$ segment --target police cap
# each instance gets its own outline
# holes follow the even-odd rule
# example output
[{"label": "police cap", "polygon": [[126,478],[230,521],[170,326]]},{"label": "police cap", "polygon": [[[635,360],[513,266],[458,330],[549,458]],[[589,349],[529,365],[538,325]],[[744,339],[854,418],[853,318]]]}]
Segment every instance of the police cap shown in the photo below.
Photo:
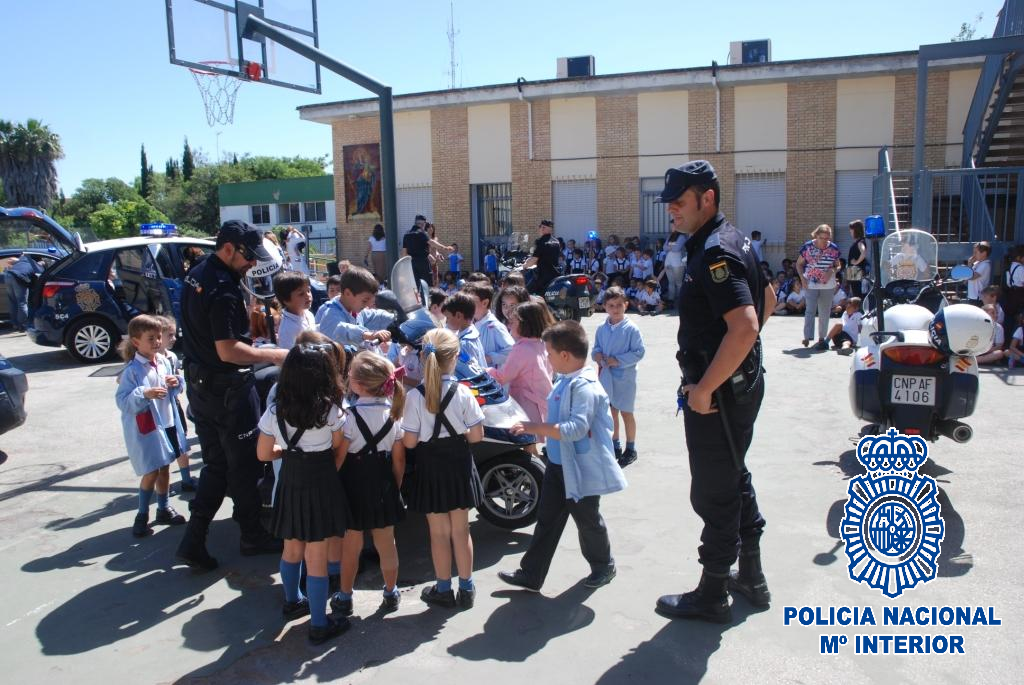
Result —
[{"label": "police cap", "polygon": [[680,197],[687,188],[696,185],[707,185],[717,181],[717,175],[712,165],[707,160],[695,160],[674,168],[668,169],[665,174],[665,186],[660,195],[654,202],[669,203]]},{"label": "police cap", "polygon": [[271,261],[272,258],[263,245],[263,234],[260,229],[242,220],[229,220],[223,223],[217,235],[217,247],[229,243],[245,247],[255,256],[258,261]]}]

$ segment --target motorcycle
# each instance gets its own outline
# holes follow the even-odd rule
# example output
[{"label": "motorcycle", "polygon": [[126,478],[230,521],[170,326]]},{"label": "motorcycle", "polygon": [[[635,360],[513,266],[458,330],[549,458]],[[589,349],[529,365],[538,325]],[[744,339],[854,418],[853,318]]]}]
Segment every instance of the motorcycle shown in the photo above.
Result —
[{"label": "motorcycle", "polygon": [[942,286],[967,280],[973,273],[969,266],[954,266],[947,280],[938,279],[938,247],[935,238],[925,231],[911,229],[893,232],[879,242],[872,238],[876,286],[864,301],[872,303],[862,322],[858,346],[852,360],[849,394],[854,416],[872,423],[873,432],[879,434],[892,427],[905,434],[918,435],[932,442],[943,436],[960,443],[971,440],[973,428],[959,420],[972,415],[978,397],[978,365],[975,357],[991,348],[995,324],[981,308],[968,304],[948,304]]},{"label": "motorcycle", "polygon": [[[545,464],[525,449],[537,441],[534,435],[512,435],[511,428],[517,423],[529,420],[525,412],[500,384],[467,355],[462,354],[457,361],[454,375],[458,382],[468,387],[478,402],[484,414],[484,440],[471,446],[483,486],[485,498],[478,510],[482,518],[501,528],[518,529],[532,524],[536,519]],[[404,257],[394,264],[391,275],[392,291],[382,291],[377,294],[376,307],[394,312],[395,318],[388,328],[394,343],[407,344],[419,349],[421,336],[436,327],[423,303],[429,301],[429,289],[422,281],[417,286],[410,258]]]}]

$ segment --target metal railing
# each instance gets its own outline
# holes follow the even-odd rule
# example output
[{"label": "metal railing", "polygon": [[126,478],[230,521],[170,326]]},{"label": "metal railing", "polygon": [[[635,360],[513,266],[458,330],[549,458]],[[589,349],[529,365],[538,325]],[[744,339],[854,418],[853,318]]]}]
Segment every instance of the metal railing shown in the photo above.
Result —
[{"label": "metal railing", "polygon": [[887,146],[883,146],[878,153],[878,175],[873,179],[872,190],[872,209],[875,214],[885,217],[887,226],[893,230],[901,230],[900,221],[894,184],[894,174],[891,168],[891,163]]}]

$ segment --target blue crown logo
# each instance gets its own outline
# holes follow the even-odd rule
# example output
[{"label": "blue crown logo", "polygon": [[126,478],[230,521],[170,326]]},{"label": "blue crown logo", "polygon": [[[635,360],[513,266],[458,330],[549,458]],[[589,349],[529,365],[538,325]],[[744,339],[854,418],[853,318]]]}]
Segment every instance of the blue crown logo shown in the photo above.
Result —
[{"label": "blue crown logo", "polygon": [[898,597],[906,590],[935,578],[939,553],[945,530],[937,497],[938,487],[933,478],[917,473],[928,457],[928,445],[921,437],[904,435],[891,427],[884,435],[866,436],[858,442],[856,455],[868,473],[852,479],[848,489],[849,499],[845,506],[841,530],[849,563],[848,570],[851,579],[877,589],[890,598]]}]

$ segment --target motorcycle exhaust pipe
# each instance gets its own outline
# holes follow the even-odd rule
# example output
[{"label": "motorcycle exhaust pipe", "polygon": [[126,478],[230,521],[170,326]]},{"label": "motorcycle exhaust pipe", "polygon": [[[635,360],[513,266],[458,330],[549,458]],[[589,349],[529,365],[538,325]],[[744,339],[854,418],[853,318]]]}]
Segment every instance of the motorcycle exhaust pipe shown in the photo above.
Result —
[{"label": "motorcycle exhaust pipe", "polygon": [[938,433],[959,443],[965,443],[973,437],[973,429],[968,425],[959,421],[953,420],[947,420],[937,423],[936,430]]}]

